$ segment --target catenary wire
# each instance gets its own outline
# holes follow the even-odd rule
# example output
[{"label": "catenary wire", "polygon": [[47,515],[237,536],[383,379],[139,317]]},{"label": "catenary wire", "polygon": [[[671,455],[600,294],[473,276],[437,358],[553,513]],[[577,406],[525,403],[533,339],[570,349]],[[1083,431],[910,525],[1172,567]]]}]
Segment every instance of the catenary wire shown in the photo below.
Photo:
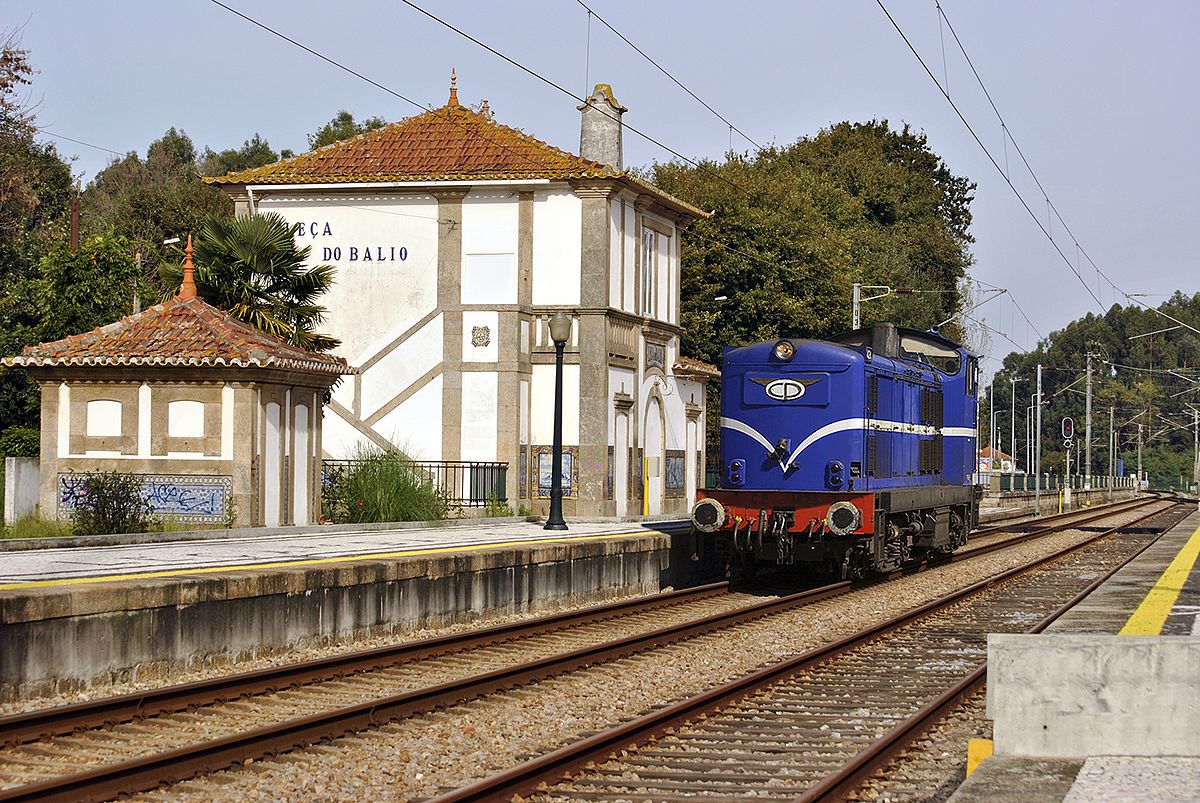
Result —
[{"label": "catenary wire", "polygon": [[[423,8],[410,0],[400,0],[406,5],[423,15],[491,53],[512,66],[579,102],[586,105],[587,99],[580,97],[562,85],[519,62],[446,20]],[[620,121],[623,127],[680,159],[748,196],[751,194],[738,184],[709,168],[701,162],[686,156],[658,139],[627,123]],[[598,106],[592,106],[595,110],[615,121],[619,119]]]},{"label": "catenary wire", "polygon": [[670,72],[585,3],[581,0],[575,1],[607,28],[692,98],[725,124],[731,130],[735,132],[748,142],[760,150],[764,150],[764,146],[757,142],[747,134],[692,91]]},{"label": "catenary wire", "polygon": [[1106,311],[1102,302],[1074,266],[1021,193],[1006,175],[1003,169],[979,136],[972,125],[937,79],[929,66],[882,1],[876,0],[879,7],[947,101],[973,138],[1026,210],[1029,215],[1070,270],[1080,282],[1089,295],[1093,298],[1102,313]]}]

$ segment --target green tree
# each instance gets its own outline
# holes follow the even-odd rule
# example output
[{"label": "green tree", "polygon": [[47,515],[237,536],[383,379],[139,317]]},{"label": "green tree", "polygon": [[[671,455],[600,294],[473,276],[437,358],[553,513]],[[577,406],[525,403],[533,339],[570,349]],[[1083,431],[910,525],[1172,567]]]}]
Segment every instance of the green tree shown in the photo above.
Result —
[{"label": "green tree", "polygon": [[360,124],[355,121],[353,116],[349,111],[340,110],[334,118],[316,131],[308,136],[310,151],[365,132],[375,130],[383,127],[387,124],[385,120],[379,116],[367,118]]},{"label": "green tree", "polygon": [[[328,264],[305,267],[311,247],[298,248],[290,224],[276,212],[232,219],[211,216],[199,233],[195,246],[196,281],[198,293],[208,302],[267,333],[310,351],[330,351],[341,341],[314,331],[327,309],[315,302],[333,285],[334,267]],[[182,268],[173,264],[164,273],[164,279],[171,288],[178,288],[182,278]]]},{"label": "green tree", "polygon": [[[826,337],[849,328],[851,285],[855,282],[917,288],[930,292],[915,296],[892,296],[864,308],[864,321],[888,320],[923,329],[949,318],[960,307],[961,284],[971,263],[970,206],[974,185],[953,173],[929,147],[925,136],[909,129],[893,130],[885,120],[865,123],[842,123],[785,147],[772,147],[754,154],[729,154],[723,163],[709,162],[700,168],[675,162],[653,166],[652,177],[657,185],[715,214],[690,226],[683,234],[682,315],[685,353],[719,362],[721,347],[783,336]],[[953,325],[945,332],[953,338],[962,334]]]},{"label": "green tree", "polygon": [[41,262],[42,276],[30,287],[35,293],[39,335],[41,340],[48,341],[83,332],[108,324],[131,312],[134,295],[139,292],[140,275],[128,239],[112,235],[86,237],[74,253],[66,241],[58,241]]},{"label": "green tree", "polygon": [[[1175,326],[1164,314],[1200,329],[1200,294],[1188,296],[1178,292],[1156,308],[1163,314],[1137,306],[1113,306],[1103,315],[1090,313],[1047,336],[1034,351],[1008,353],[992,381],[996,408],[1004,412],[1005,441],[1010,430],[1007,420],[1012,404],[1012,377],[1017,377],[1017,414],[1018,452],[1024,457],[1023,441],[1030,395],[1034,392],[1038,364],[1042,365],[1044,406],[1043,413],[1043,471],[1061,473],[1065,468],[1065,453],[1058,433],[1062,417],[1071,416],[1076,422],[1077,442],[1084,439],[1086,353],[1093,353],[1093,474],[1107,474],[1109,461],[1108,430],[1109,407],[1114,408],[1119,454],[1124,460],[1127,474],[1135,472],[1138,424],[1142,426],[1144,466],[1148,474],[1191,479],[1193,451],[1192,408],[1200,405],[1200,336],[1185,327],[1144,337],[1133,337]],[[986,417],[990,402],[985,395],[981,406]],[[981,445],[987,444],[985,423]]]},{"label": "green tree", "polygon": [[81,200],[84,230],[93,235],[116,234],[129,240],[131,252],[140,255],[144,280],[141,284],[148,289],[147,302],[161,295],[165,288],[158,285],[161,268],[168,256],[163,247],[164,240],[196,231],[210,215],[233,216],[233,202],[220,190],[203,184],[200,179],[195,146],[185,132],[171,127],[149,146],[145,160],[132,152],[108,165],[85,188]]},{"label": "green tree", "polygon": [[280,155],[271,149],[270,145],[257,133],[250,139],[245,141],[240,149],[226,149],[218,152],[206,147],[201,164],[201,172],[206,176],[216,176],[273,163],[280,159]]},{"label": "green tree", "polygon": [[[38,341],[41,329],[37,313],[38,295],[34,281],[40,276],[39,265],[51,243],[64,234],[72,189],[71,167],[60,157],[54,145],[37,141],[36,118],[20,96],[21,89],[30,84],[34,71],[27,51],[20,47],[16,34],[0,35],[0,354],[11,355]],[[0,430],[14,425],[35,426],[38,418],[39,396],[37,388],[23,369],[0,368]]]}]

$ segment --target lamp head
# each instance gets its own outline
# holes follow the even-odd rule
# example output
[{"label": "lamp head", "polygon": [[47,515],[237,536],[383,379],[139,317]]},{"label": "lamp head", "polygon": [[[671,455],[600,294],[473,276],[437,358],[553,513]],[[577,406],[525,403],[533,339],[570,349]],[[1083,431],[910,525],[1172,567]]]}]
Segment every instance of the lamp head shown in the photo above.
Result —
[{"label": "lamp head", "polygon": [[561,311],[557,311],[550,319],[548,324],[551,338],[556,344],[563,343],[565,344],[570,338],[572,323],[571,319]]}]

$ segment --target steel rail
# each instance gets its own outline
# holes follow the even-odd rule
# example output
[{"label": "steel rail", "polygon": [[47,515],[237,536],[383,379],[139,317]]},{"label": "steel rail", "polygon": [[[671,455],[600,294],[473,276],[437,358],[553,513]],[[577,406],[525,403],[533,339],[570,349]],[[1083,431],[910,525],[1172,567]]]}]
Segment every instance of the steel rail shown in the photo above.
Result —
[{"label": "steel rail", "polygon": [[0,717],[0,745],[12,745],[95,727],[104,726],[333,679],[450,653],[526,638],[543,633],[717,596],[728,592],[728,581],[611,603],[471,631],[347,653],[72,704]]},{"label": "steel rail", "polygon": [[1156,496],[1146,496],[1106,503],[1088,508],[1080,508],[1072,511],[1040,517],[1030,511],[1028,515],[1020,514],[1012,517],[989,521],[972,532],[972,536],[984,535],[999,531],[1010,530],[1024,525],[1039,524],[1051,524],[1070,519],[1076,516],[1085,515],[1092,511],[1105,510],[1115,513],[1127,509],[1135,509],[1147,499],[1156,499],[1161,498]]},{"label": "steel rail", "polygon": [[[409,642],[228,675],[0,717],[0,745],[13,745],[87,729],[116,724],[352,675],[440,655],[537,635],[567,626],[580,625],[713,596],[728,591],[727,581],[643,598],[605,604],[519,622],[430,639]],[[1006,541],[958,552],[949,559],[963,559],[1046,534],[1054,528],[1046,526]],[[913,571],[911,566],[887,575],[892,578]]]},{"label": "steel rail", "polygon": [[[866,780],[891,761],[914,741],[927,732],[957,704],[976,692],[986,682],[987,662],[874,742],[839,770],[828,776],[795,799],[793,803],[814,803],[844,799]],[[1157,537],[1148,541],[1106,573],[1089,584],[1065,603],[1045,617],[1027,632],[1039,633],[1083,600],[1151,546],[1158,541]],[[1146,515],[1136,523],[1164,515],[1173,508]]]},{"label": "steel rail", "polygon": [[[107,799],[117,795],[144,791],[203,772],[218,770],[247,759],[285,751],[463,701],[721,629],[885,582],[886,577],[862,582],[842,581],[708,617],[457,680],[274,724],[258,729],[107,765],[29,785],[0,790],[0,801],[47,800],[79,801]],[[1016,538],[959,553],[930,567],[970,558],[1071,526],[1066,524],[1023,534]],[[639,604],[647,606],[666,604],[658,597],[587,609],[597,618],[612,618],[614,609]],[[519,623],[444,637],[447,642],[478,639],[490,631],[507,632],[531,623]],[[576,618],[579,611],[532,622],[550,630],[555,622]],[[406,643],[402,648],[424,649],[439,640]],[[726,583],[703,587],[704,592],[715,595],[726,589]],[[688,591],[659,595],[675,602]],[[1090,515],[1089,520],[1113,514],[1111,510]],[[258,676],[273,670],[261,670],[240,676]],[[210,681],[219,685],[235,675]],[[392,648],[377,648],[366,653],[384,652]],[[264,684],[267,680],[257,677],[255,683]],[[123,698],[140,698],[140,692]],[[337,656],[314,663],[338,660]],[[1149,505],[1160,500],[1142,500]],[[198,684],[183,684],[181,690]]]},{"label": "steel rail", "polygon": [[[589,765],[603,762],[612,754],[635,745],[731,703],[775,682],[836,656],[909,623],[941,610],[1019,574],[1027,572],[1079,550],[1131,526],[1127,524],[1108,529],[1079,542],[951,593],[835,641],[740,678],[554,751],[492,776],[434,798],[435,803],[456,803],[509,800],[515,795],[527,794],[543,786],[552,784]],[[1136,524],[1166,512],[1167,508],[1153,511],[1129,524]]]}]

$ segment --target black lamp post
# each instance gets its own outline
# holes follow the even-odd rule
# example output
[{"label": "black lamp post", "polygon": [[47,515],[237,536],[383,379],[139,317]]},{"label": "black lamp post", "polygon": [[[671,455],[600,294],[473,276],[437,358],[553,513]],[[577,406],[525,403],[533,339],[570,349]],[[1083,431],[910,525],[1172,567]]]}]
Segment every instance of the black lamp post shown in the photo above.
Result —
[{"label": "black lamp post", "polygon": [[548,518],[544,526],[545,530],[568,530],[562,514],[562,449],[563,367],[564,348],[571,333],[572,322],[570,318],[560,310],[549,319],[549,330],[556,349],[556,363],[552,471],[551,502]]}]

